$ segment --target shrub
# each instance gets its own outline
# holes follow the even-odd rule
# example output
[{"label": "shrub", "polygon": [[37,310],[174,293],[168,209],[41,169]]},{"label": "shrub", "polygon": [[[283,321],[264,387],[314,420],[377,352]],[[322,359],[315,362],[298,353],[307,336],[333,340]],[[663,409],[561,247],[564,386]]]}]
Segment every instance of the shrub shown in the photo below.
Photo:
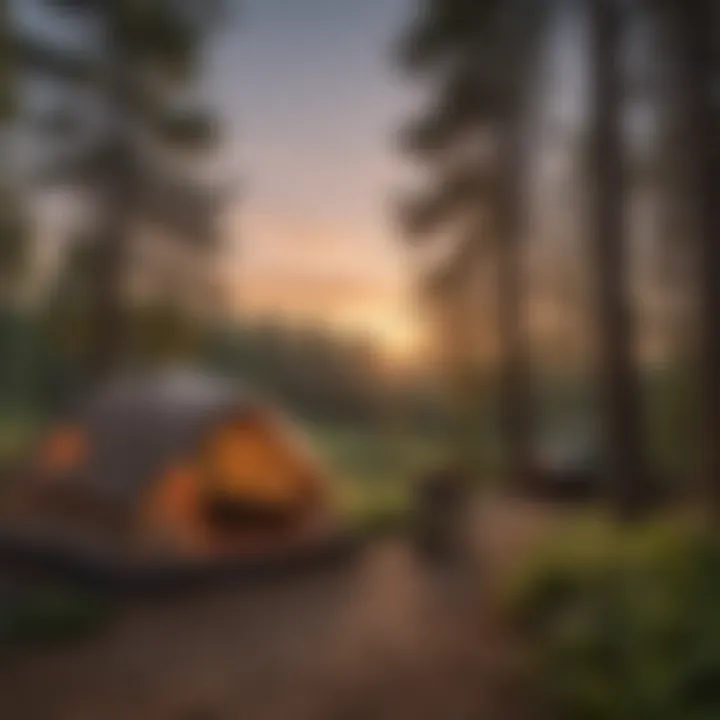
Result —
[{"label": "shrub", "polygon": [[551,718],[575,720],[697,720],[720,717],[720,539],[684,527],[662,524],[626,531],[612,529],[598,522],[561,533],[535,552],[525,570],[514,580],[507,599],[511,613],[530,648],[530,669],[536,693],[546,701]]}]

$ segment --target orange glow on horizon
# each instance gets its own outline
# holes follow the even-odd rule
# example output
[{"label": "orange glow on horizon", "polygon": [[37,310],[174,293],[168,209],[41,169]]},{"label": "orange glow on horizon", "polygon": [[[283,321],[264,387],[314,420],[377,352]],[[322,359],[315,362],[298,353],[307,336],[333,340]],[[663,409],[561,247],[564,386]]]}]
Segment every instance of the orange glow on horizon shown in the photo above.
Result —
[{"label": "orange glow on horizon", "polygon": [[376,344],[382,359],[395,364],[416,364],[427,347],[428,339],[424,319],[413,303],[411,290],[399,279],[365,277],[312,276],[301,273],[266,273],[238,280],[234,306],[239,316],[250,318],[276,318],[289,324],[321,327],[347,338],[366,339]]}]

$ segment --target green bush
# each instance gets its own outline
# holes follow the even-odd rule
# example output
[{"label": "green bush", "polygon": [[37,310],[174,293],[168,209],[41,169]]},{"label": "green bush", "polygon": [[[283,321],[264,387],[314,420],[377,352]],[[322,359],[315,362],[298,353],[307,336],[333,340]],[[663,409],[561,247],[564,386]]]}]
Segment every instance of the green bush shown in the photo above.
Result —
[{"label": "green bush", "polygon": [[720,717],[720,539],[686,528],[663,524],[624,532],[596,523],[562,533],[540,548],[511,587],[507,600],[513,616],[530,649],[530,667],[536,692],[547,703],[549,717],[572,720],[702,720]]}]

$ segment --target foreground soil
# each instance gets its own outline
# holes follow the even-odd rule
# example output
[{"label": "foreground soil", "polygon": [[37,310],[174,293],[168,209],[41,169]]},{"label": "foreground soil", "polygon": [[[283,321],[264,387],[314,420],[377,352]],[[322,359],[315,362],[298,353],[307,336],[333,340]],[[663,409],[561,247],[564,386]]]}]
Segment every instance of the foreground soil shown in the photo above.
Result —
[{"label": "foreground soil", "polygon": [[13,720],[442,720],[508,720],[527,716],[523,691],[515,677],[512,647],[493,607],[493,588],[545,522],[537,509],[495,499],[474,512],[472,551],[462,562],[434,565],[420,559],[404,539],[378,540],[349,565],[316,575],[168,598],[125,602],[111,627],[84,641],[40,651],[34,650],[0,660],[0,716]]}]

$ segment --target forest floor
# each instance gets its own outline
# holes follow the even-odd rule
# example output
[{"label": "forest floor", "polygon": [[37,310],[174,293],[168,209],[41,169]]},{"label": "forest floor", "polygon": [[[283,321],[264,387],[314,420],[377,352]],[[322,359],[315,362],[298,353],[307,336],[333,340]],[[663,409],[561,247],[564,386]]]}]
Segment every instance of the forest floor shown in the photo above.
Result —
[{"label": "forest floor", "polygon": [[351,564],[322,574],[150,601],[126,601],[112,624],[98,634],[71,644],[28,650],[0,660],[0,715],[11,720],[463,720],[523,718],[524,698],[514,673],[515,652],[495,609],[493,591],[500,579],[548,520],[546,510],[513,501],[496,499],[484,502],[475,512],[471,556],[461,563],[432,566],[417,556],[404,537],[376,540]]}]

